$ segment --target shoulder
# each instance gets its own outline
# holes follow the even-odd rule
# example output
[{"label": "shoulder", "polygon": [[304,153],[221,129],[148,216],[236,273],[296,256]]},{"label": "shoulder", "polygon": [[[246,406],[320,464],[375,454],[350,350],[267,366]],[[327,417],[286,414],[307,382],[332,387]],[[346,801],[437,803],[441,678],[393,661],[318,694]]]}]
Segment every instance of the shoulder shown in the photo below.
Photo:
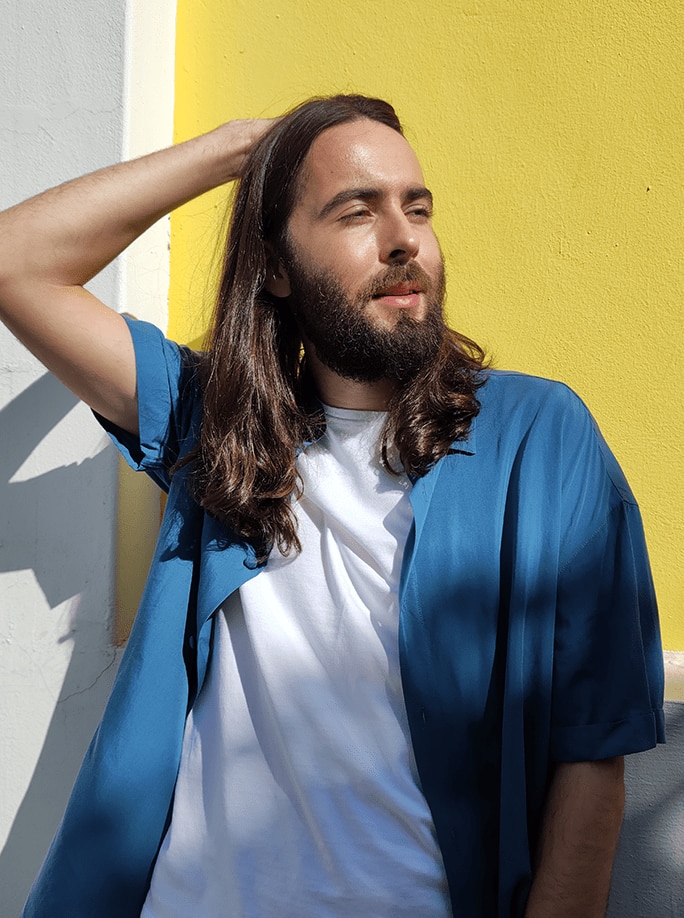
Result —
[{"label": "shoulder", "polygon": [[562,431],[573,432],[576,437],[582,432],[590,436],[595,427],[595,423],[587,407],[574,391],[561,382],[511,371],[492,370],[487,373],[478,394],[481,410],[477,420],[479,430],[490,437],[527,437],[534,434],[541,436],[554,432],[557,437]]},{"label": "shoulder", "polygon": [[123,314],[131,335],[138,364],[152,364],[155,370],[165,367],[168,373],[182,375],[194,376],[203,358],[203,354],[178,343],[165,337],[164,333],[155,325],[149,322],[137,319],[127,314]]},{"label": "shoulder", "polygon": [[124,314],[133,342],[136,359],[138,389],[139,397],[148,398],[158,397],[166,401],[170,399],[173,404],[183,401],[193,401],[198,397],[200,369],[204,358],[202,353],[168,339],[159,328],[151,323],[133,318]]},{"label": "shoulder", "polygon": [[516,407],[520,410],[536,413],[541,409],[548,411],[559,410],[567,410],[573,413],[588,414],[588,410],[578,395],[566,383],[510,370],[488,370],[485,375],[483,384],[479,392],[480,403],[488,410],[496,410],[500,407],[506,410]]},{"label": "shoulder", "polygon": [[502,452],[524,452],[528,460],[533,457],[563,474],[563,470],[575,473],[581,468],[586,475],[591,469],[600,477],[606,476],[623,499],[633,503],[634,498],[625,477],[589,409],[580,397],[566,383],[512,371],[488,371],[478,396],[482,409],[476,421],[478,444],[495,443]]},{"label": "shoulder", "polygon": [[201,421],[201,389],[199,381],[202,355],[166,338],[160,329],[150,323],[125,316],[135,350],[139,427],[139,437],[131,437],[104,421],[104,426],[135,468],[154,469],[170,467],[195,444]]}]

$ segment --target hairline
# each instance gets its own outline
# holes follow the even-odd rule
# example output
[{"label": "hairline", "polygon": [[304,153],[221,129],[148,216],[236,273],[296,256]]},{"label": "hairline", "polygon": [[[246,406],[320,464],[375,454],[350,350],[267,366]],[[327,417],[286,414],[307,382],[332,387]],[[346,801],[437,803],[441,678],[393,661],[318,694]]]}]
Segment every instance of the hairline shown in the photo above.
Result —
[{"label": "hairline", "polygon": [[283,233],[287,234],[290,221],[295,208],[300,202],[303,195],[302,187],[307,178],[306,172],[309,168],[309,159],[311,151],[318,139],[331,130],[349,124],[366,121],[372,124],[382,125],[404,137],[402,126],[394,127],[386,122],[379,119],[370,117],[366,114],[357,114],[349,118],[326,127],[313,138],[303,158],[300,166],[294,178],[292,198],[292,206],[283,227]]}]

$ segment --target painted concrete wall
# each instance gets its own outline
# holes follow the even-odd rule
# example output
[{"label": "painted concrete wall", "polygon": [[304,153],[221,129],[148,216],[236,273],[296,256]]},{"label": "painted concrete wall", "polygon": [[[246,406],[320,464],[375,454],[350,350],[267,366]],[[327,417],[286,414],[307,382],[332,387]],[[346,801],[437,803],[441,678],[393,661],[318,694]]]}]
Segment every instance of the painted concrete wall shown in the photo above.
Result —
[{"label": "painted concrete wall", "polygon": [[[116,459],[89,413],[0,326],[0,720],[2,732],[0,760],[0,915],[16,916],[60,818],[72,782],[107,697],[118,659],[110,638],[113,603]],[[0,0],[0,117],[0,206],[5,207],[42,189],[120,158],[122,144],[125,4],[122,0],[107,0],[47,6],[34,0]],[[97,277],[91,288],[107,303],[118,304],[116,267]]]},{"label": "painted concrete wall", "polygon": [[[680,574],[684,524],[684,414],[681,409],[681,368],[684,357],[684,259],[682,110],[684,6],[679,0],[646,3],[641,0],[459,0],[318,2],[314,0],[179,0],[176,132],[182,138],[230,117],[278,113],[311,94],[355,90],[388,97],[402,115],[436,197],[436,225],[446,255],[449,278],[448,309],[452,324],[489,348],[497,365],[565,380],[586,399],[626,472],[643,510],[668,650],[684,651],[684,581]],[[191,205],[173,221],[171,331],[190,340],[201,333],[205,301],[205,270],[213,250],[210,218],[223,216],[220,194]]]},{"label": "painted concrete wall", "polygon": [[668,745],[626,759],[627,800],[625,817],[615,864],[608,918],[684,918],[684,703],[667,702],[666,707]]},{"label": "painted concrete wall", "polygon": [[[110,691],[119,656],[114,641],[117,621],[115,571],[126,573],[130,555],[117,551],[117,457],[88,410],[51,376],[0,326],[0,731],[0,916],[17,915],[61,816],[77,770]],[[175,5],[169,0],[81,0],[61,6],[29,0],[0,0],[0,208],[69,178],[171,142],[173,33]],[[90,287],[105,302],[165,325],[168,284],[168,221],[144,236],[126,257],[94,280]],[[158,502],[144,487],[126,521],[128,551],[141,546],[129,537],[132,529],[150,532],[158,515]],[[130,497],[129,481],[123,478],[123,492]]]}]

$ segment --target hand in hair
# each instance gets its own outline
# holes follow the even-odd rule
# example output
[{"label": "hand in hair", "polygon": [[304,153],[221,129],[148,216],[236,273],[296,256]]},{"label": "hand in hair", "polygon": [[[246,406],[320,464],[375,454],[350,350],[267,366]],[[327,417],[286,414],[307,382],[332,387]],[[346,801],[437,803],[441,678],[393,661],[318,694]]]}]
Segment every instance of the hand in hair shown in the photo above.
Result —
[{"label": "hand in hair", "polygon": [[208,138],[215,138],[218,144],[218,152],[223,152],[226,157],[226,172],[223,181],[227,182],[239,178],[246,158],[260,138],[280,119],[244,119],[226,122],[207,135]]},{"label": "hand in hair", "polygon": [[247,154],[272,123],[268,120],[231,121],[207,134],[150,155],[95,172],[40,194],[0,214],[0,320],[59,378],[94,409],[128,431],[137,432],[137,409],[134,354],[125,321],[82,287],[158,219],[186,201],[239,176]]}]

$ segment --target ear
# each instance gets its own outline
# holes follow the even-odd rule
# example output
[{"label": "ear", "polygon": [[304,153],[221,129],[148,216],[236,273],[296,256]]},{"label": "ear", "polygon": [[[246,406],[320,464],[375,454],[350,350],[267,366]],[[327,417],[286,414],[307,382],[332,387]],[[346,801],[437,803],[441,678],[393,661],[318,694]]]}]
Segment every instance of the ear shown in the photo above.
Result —
[{"label": "ear", "polygon": [[290,295],[291,289],[288,274],[282,261],[274,254],[268,259],[265,287],[270,294],[278,298],[285,298]]}]

